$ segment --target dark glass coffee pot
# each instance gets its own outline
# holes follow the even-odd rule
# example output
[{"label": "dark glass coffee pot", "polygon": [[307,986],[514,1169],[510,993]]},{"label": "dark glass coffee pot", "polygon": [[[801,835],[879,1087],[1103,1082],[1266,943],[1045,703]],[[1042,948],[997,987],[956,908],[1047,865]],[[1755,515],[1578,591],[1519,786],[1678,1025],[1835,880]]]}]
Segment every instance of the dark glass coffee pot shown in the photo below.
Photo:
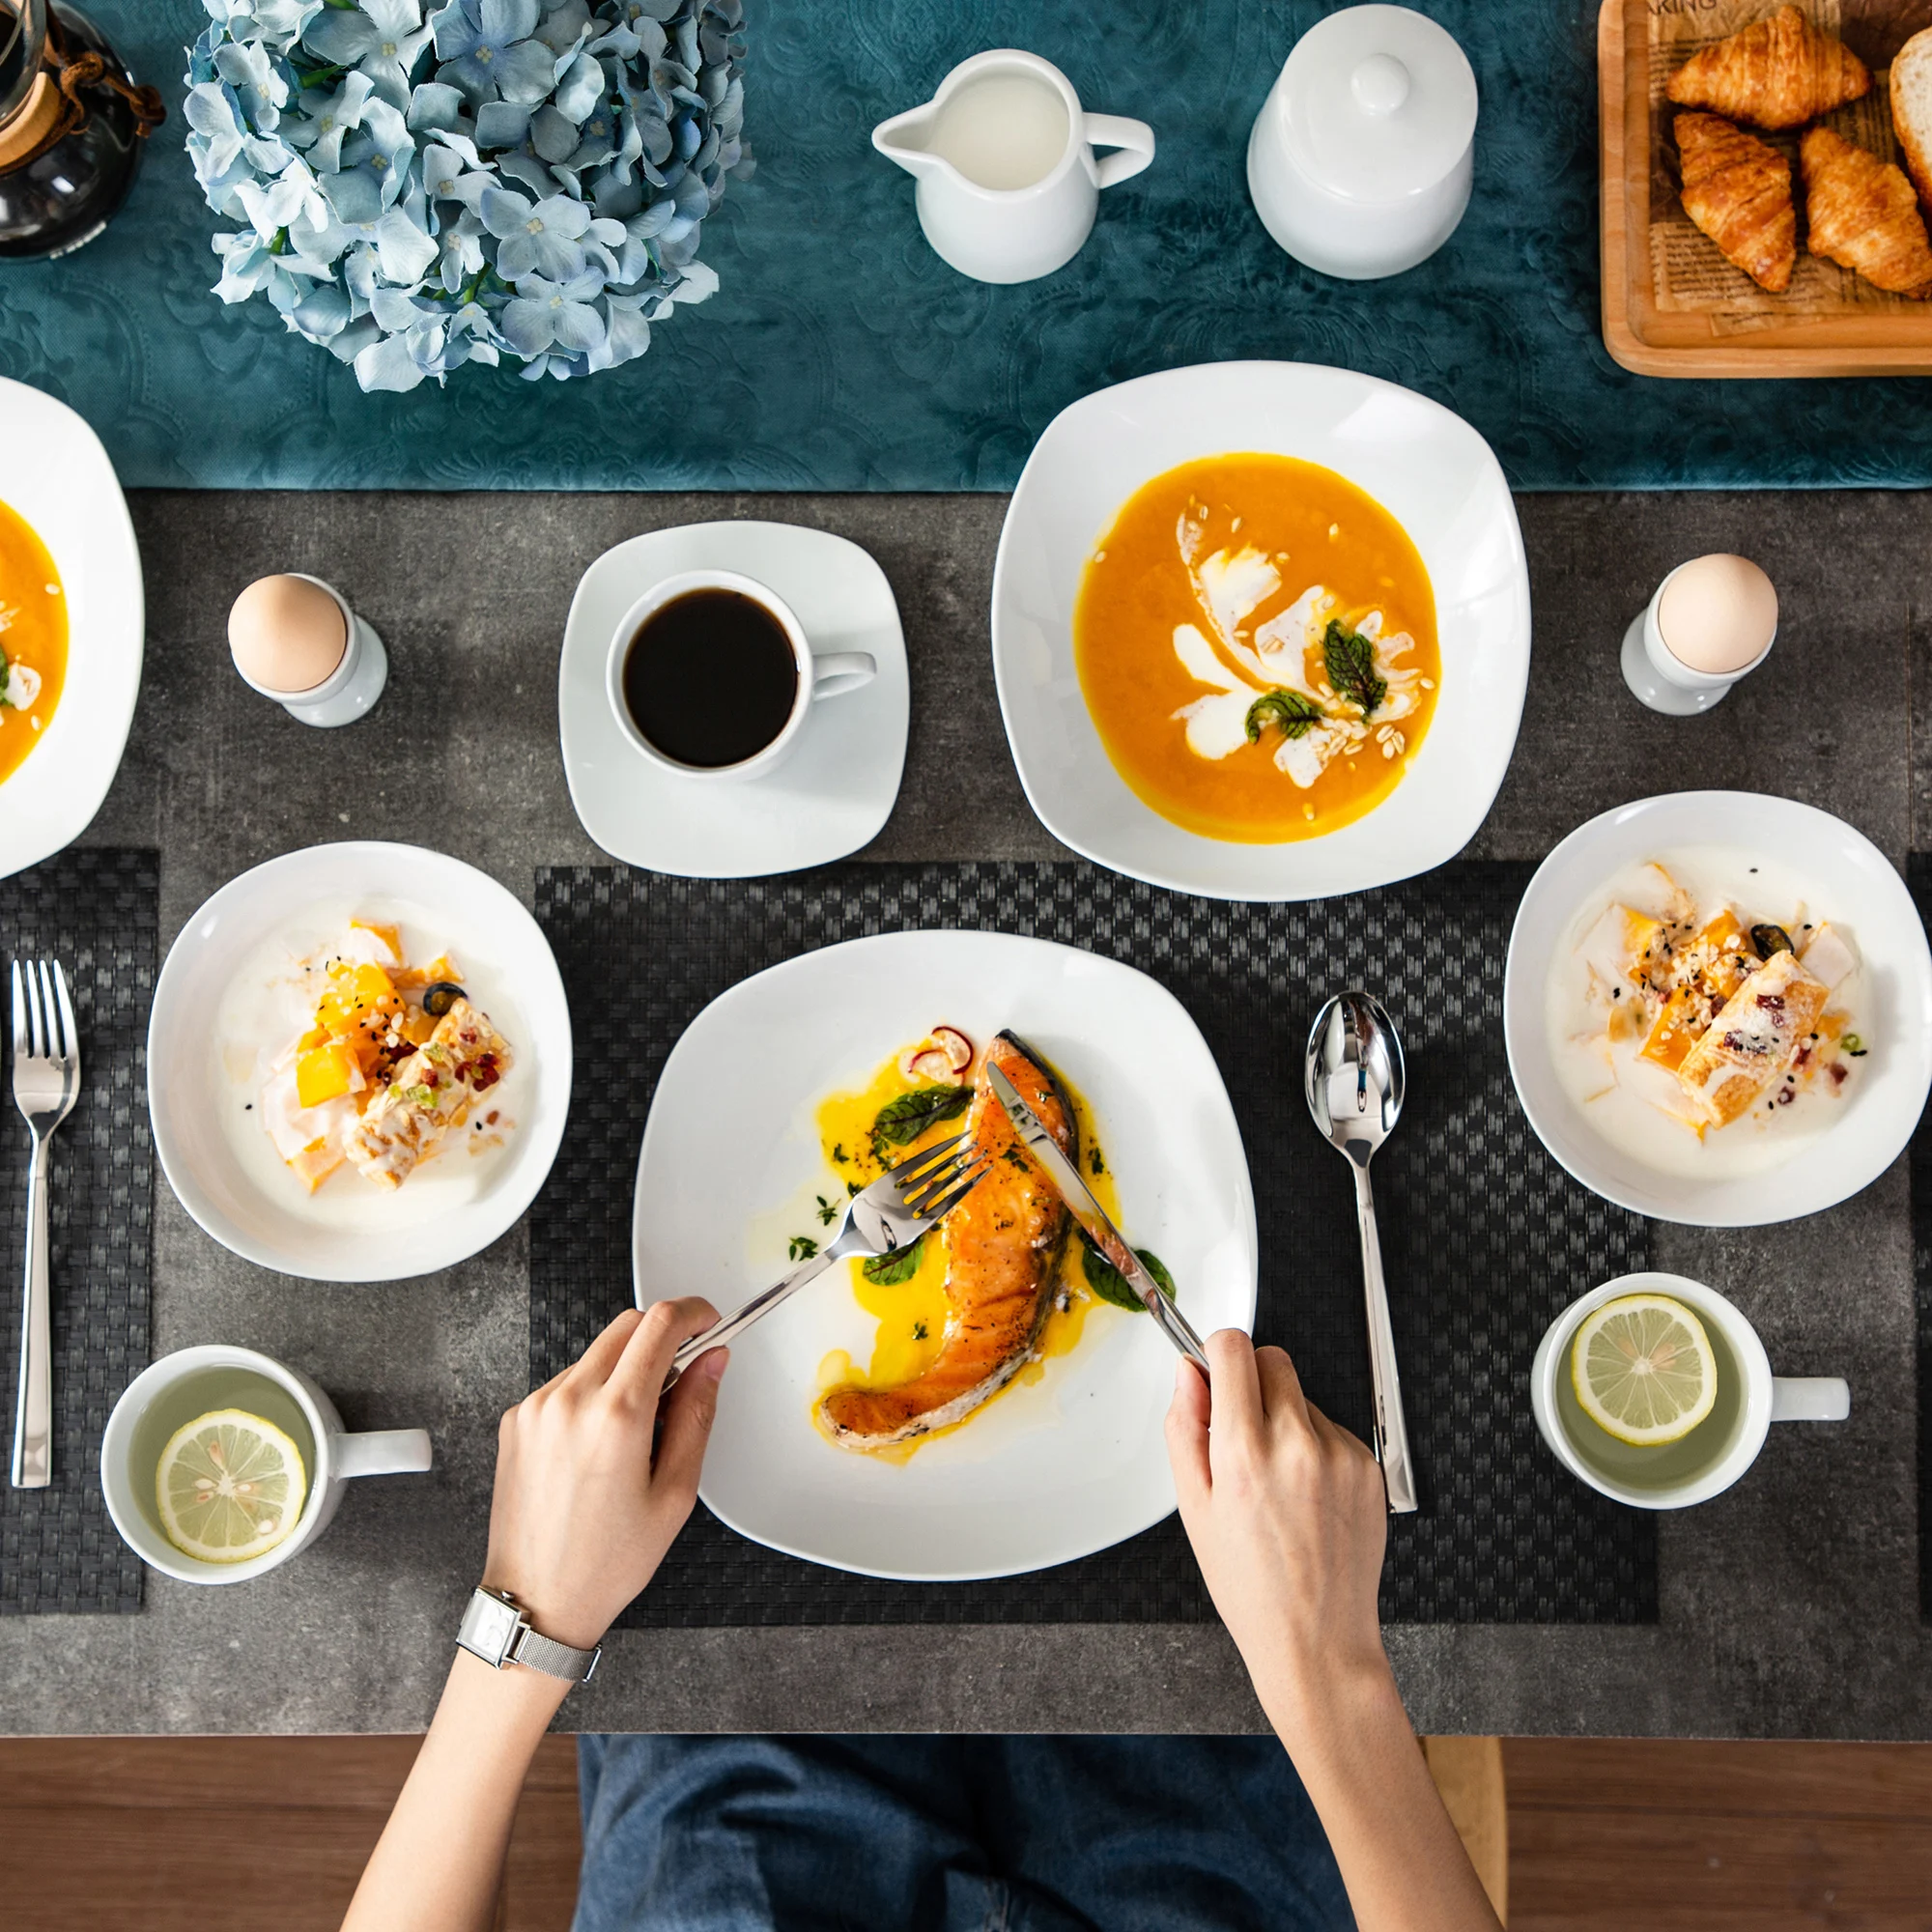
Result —
[{"label": "dark glass coffee pot", "polygon": [[79,12],[55,0],[0,0],[0,259],[55,256],[70,252],[96,237],[122,205],[137,173],[145,138],[165,116],[157,90],[137,85],[97,26]]}]

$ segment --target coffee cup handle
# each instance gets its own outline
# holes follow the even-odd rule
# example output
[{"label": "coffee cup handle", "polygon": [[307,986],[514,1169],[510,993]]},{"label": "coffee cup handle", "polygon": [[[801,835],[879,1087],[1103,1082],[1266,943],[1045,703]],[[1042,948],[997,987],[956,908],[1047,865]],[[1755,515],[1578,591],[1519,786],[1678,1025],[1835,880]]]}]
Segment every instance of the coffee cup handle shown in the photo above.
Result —
[{"label": "coffee cup handle", "polygon": [[1838,1422],[1849,1418],[1850,1395],[1848,1383],[1840,1378],[1773,1378],[1771,1421]]},{"label": "coffee cup handle", "polygon": [[334,1437],[332,1444],[335,1475],[350,1477],[426,1472],[433,1467],[431,1437],[423,1429],[350,1433]]},{"label": "coffee cup handle", "polygon": [[1155,151],[1155,135],[1148,124],[1131,118],[1091,113],[1082,116],[1084,138],[1088,144],[1114,148],[1119,151],[1095,162],[1096,185],[1103,190],[1143,171],[1152,160]]},{"label": "coffee cup handle", "polygon": [[876,659],[867,652],[838,652],[815,656],[813,663],[813,702],[861,688],[872,680],[877,671]]}]

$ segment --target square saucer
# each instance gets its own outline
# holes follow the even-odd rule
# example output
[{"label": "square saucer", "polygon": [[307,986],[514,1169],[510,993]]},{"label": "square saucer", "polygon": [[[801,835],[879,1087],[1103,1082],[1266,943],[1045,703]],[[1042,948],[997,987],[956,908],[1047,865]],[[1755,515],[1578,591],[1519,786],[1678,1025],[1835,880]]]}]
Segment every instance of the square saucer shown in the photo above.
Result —
[{"label": "square saucer", "polygon": [[[594,560],[580,582],[567,618],[559,668],[558,702],[563,763],[573,805],[589,837],[613,857],[662,873],[712,878],[768,875],[831,863],[868,843],[884,827],[898,793],[908,735],[909,679],[903,634],[893,591],[877,562],[860,546],[833,533],[782,524],[746,521],[685,526],[630,538]],[[861,689],[815,703],[789,759],[768,778],[733,782],[690,778],[659,768],[627,739],[611,712],[606,685],[607,657],[615,627],[638,597],[666,577],[697,569],[729,569],[765,583],[791,607],[815,652],[867,651],[877,661],[877,675]]]}]

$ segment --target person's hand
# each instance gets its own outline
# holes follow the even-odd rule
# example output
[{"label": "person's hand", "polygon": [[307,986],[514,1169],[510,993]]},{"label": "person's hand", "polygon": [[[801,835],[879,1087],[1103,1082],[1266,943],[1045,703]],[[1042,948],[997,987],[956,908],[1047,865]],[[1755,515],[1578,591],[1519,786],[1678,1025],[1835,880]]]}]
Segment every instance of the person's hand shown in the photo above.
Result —
[{"label": "person's hand", "polygon": [[1211,1596],[1243,1658],[1262,1702],[1284,1738],[1313,1721],[1323,1699],[1388,1675],[1378,1614],[1378,1592],[1386,1538],[1386,1498],[1381,1473],[1368,1448],[1308,1403],[1290,1356],[1277,1347],[1254,1348],[1246,1335],[1230,1328],[1207,1340],[1212,1388],[1189,1361],[1181,1360],[1166,1429],[1180,1515]]},{"label": "person's hand", "polygon": [[622,1313],[593,1341],[579,1361],[506,1412],[501,1422],[484,1584],[510,1591],[534,1630],[576,1648],[598,1643],[616,1614],[645,1586],[692,1509],[728,1350],[714,1350],[697,1358],[664,1402],[660,1433],[659,1397],[675,1348],[719,1319],[707,1300],[687,1296]]}]

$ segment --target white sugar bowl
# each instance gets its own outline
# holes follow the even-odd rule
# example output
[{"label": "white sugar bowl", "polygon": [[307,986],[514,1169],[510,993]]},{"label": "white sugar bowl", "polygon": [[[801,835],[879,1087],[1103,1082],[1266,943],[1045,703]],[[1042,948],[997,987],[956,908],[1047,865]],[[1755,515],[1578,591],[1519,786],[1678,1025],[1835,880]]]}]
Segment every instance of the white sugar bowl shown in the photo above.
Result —
[{"label": "white sugar bowl", "polygon": [[1478,99],[1474,72],[1457,41],[1436,22],[1407,8],[1378,4],[1350,7],[1321,19],[1296,43],[1253,126],[1247,156],[1248,186],[1257,211],[1275,242],[1301,263],[1325,274],[1357,281],[1396,274],[1427,259],[1452,235],[1469,202]]}]

